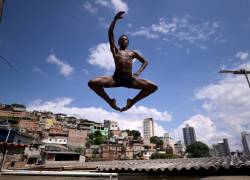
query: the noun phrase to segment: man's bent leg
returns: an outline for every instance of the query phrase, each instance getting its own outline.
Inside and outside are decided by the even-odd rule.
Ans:
[[[156,85],[152,82],[147,80],[141,79],[135,79],[130,87],[131,88],[137,89],[141,89],[141,91],[132,99],[128,99],[127,101],[127,105],[123,108],[120,110],[125,111],[132,107],[135,103],[144,98],[148,96],[154,92],[158,89],[157,85]]]
[[[88,82],[88,86],[97,94],[107,102],[112,108],[117,110],[120,111],[120,108],[116,106],[116,101],[115,99],[111,99],[105,91],[104,89],[105,87],[107,88],[112,87],[116,87],[116,82],[112,79],[114,78],[110,77],[102,76],[104,77],[99,77],[95,79],[91,80]]]

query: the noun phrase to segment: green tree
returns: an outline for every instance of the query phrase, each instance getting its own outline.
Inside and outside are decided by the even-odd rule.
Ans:
[[[186,153],[188,153],[188,157],[196,158],[197,157],[207,157],[211,156],[209,154],[209,147],[205,144],[201,142],[198,141],[188,146],[186,150]]]
[[[162,148],[163,144],[163,142],[158,136],[154,136],[150,138],[150,142],[156,144],[157,149],[158,148]]]
[[[88,138],[87,143],[88,145],[92,144],[97,145],[103,144],[107,141],[106,140],[105,136],[102,135],[100,131],[95,131],[94,133],[90,133]]]
[[[105,138],[103,137],[96,137],[94,140],[94,144],[96,145],[100,145],[105,143]]]
[[[150,156],[150,159],[167,159],[174,158],[178,158],[178,156],[173,154],[169,154],[156,152],[154,153]]]
[[[128,136],[133,136],[133,139],[137,140],[141,138],[141,135],[139,131],[135,130],[131,130],[127,129],[126,131],[128,134]]]
[[[102,137],[103,136],[99,130],[97,131],[95,131],[94,134],[95,137]]]
[[[136,139],[136,140],[140,138],[141,136],[140,132],[136,130],[132,130],[132,134],[134,139]]]

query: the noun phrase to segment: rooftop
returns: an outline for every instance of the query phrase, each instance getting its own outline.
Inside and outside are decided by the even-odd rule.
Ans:
[[[99,171],[109,172],[132,173],[161,174],[176,175],[177,172],[179,176],[180,175],[186,175],[190,174],[192,175],[197,174],[204,175],[209,174],[207,175],[216,174],[227,174],[225,175],[234,174],[242,174],[240,175],[246,174],[250,175],[250,156],[243,156],[239,157],[221,157],[199,158],[177,159],[171,159],[149,160],[138,160],[118,161],[100,162],[96,162],[96,166]]]

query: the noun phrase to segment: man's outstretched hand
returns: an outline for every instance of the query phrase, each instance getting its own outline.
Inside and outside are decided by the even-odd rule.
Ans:
[[[126,12],[124,11],[120,11],[115,15],[114,19],[116,20],[121,19],[124,17],[122,15]]]

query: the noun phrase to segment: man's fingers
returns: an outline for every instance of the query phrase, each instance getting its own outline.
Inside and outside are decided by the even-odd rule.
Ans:
[[[117,13],[116,16],[118,18],[122,18],[122,16],[125,12],[126,11],[121,11]]]
[[[124,11],[119,11],[118,14],[124,14],[126,12]]]

